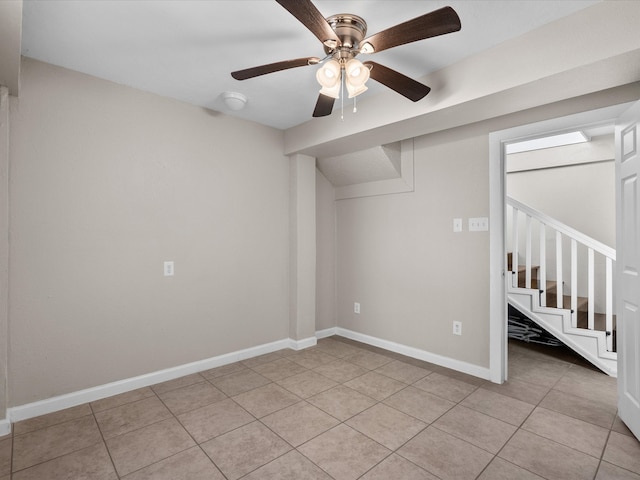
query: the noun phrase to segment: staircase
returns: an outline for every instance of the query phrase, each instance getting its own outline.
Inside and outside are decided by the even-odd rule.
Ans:
[[[613,263],[615,259],[615,250],[508,196],[507,201],[508,214],[507,233],[512,253],[507,254],[507,266],[511,277],[507,283],[508,302],[514,307],[607,374],[617,377],[617,355],[615,349],[615,316],[613,312]]]

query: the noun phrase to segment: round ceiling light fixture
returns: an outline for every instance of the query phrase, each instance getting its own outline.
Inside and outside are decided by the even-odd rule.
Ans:
[[[222,95],[225,105],[230,109],[236,111],[242,110],[245,106],[247,102],[247,97],[239,92],[224,92]]]

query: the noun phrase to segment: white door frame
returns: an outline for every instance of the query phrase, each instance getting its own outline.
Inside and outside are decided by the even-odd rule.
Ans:
[[[614,124],[619,115],[636,102],[632,102],[613,106],[493,132],[489,136],[490,155],[489,160],[490,216],[490,329],[490,381],[502,384],[507,378],[508,353],[507,348],[507,307],[505,231],[506,199],[505,183],[506,175],[504,148],[508,143],[570,131],[600,124]]]

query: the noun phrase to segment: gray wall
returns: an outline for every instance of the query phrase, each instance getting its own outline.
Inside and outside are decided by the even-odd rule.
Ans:
[[[11,229],[9,406],[14,406],[242,349],[288,337],[289,162],[282,154],[282,132],[27,59],[23,63],[21,95],[11,100]],[[162,277],[163,260],[175,261],[175,277]]]
[[[336,315],[336,261],[335,257],[336,243],[336,225],[335,190],[333,186],[320,171],[316,169],[316,297],[316,331],[318,331],[337,326]]]
[[[489,260],[489,236],[487,232],[469,232],[467,222],[470,217],[489,216],[489,134],[493,132],[626,102],[636,97],[634,85],[566,100],[458,128],[415,138],[415,192],[336,201],[337,229],[337,323],[341,327],[481,367],[489,367]],[[463,218],[464,232],[452,233],[452,218]],[[463,336],[452,335],[452,321],[463,321]],[[353,302],[361,303],[361,314],[353,313]]]
[[[452,218],[460,217],[488,216],[489,202],[488,179],[488,139],[486,135],[457,129],[414,139],[415,192],[341,200],[337,202],[337,251],[338,325],[351,330],[484,367],[489,365],[489,335],[487,314],[489,310],[489,233],[452,233]],[[451,336],[453,320],[463,321],[463,336]],[[353,302],[361,303],[361,314],[353,313]]]

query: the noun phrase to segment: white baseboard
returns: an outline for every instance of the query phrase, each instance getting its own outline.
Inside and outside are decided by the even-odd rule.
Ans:
[[[7,419],[4,419],[0,420],[0,437],[11,434],[12,429],[11,428],[11,422]]]
[[[297,340],[289,339],[289,348],[295,350],[299,350],[315,346],[317,343],[317,339],[314,335],[314,337],[310,337],[301,340]]]
[[[20,421],[94,401],[195,373],[287,348],[299,350],[316,345],[317,339],[337,335],[452,369],[485,379],[490,380],[490,369],[435,354],[415,348],[363,334],[339,327],[333,327],[316,332],[316,336],[300,340],[285,339],[183,365],[66,394],[7,409],[7,420],[0,420],[0,436],[11,433],[11,422]]]
[[[491,380],[490,369],[447,357],[432,353],[412,347],[360,333],[339,327],[337,326],[335,334],[347,338],[397,353],[445,367],[487,380]]]
[[[315,337],[300,340],[285,339],[194,362],[94,387],[11,408],[7,412],[7,421],[10,430],[10,422],[20,421],[72,407],[152,385],[250,358],[288,348],[299,350],[315,345],[317,341]],[[0,435],[2,435],[3,421],[0,420]]]
[[[336,335],[337,331],[337,327],[330,327],[332,328],[323,329],[325,330],[316,331],[315,335],[317,339],[320,339],[335,335]]]

